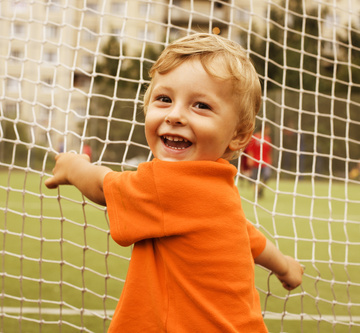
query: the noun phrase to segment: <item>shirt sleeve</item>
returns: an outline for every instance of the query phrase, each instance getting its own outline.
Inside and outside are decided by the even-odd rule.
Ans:
[[[128,246],[136,242],[144,239],[161,237],[164,236],[164,225],[163,210],[159,202],[151,165],[144,162],[144,166],[140,165],[137,171],[111,172],[106,175],[103,186],[107,207],[110,224],[110,232],[113,239],[121,246]]]
[[[267,240],[265,236],[251,223],[247,220],[247,229],[250,241],[250,243],[252,255],[254,259],[258,256],[264,251],[266,244]]]

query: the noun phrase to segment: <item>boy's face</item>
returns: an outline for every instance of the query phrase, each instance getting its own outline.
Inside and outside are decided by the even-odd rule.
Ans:
[[[202,66],[198,59],[185,62],[166,74],[156,74],[153,80],[153,89],[151,93],[145,120],[145,132],[148,143],[154,156],[160,160],[171,161],[183,161],[206,160],[215,161],[223,156],[228,147],[232,150],[238,150],[238,141],[236,137],[236,129],[238,125],[238,117],[235,111],[232,82],[226,82],[209,75]]]

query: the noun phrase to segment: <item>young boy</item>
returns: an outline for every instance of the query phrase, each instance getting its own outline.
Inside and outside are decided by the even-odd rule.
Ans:
[[[54,176],[46,181],[46,186],[54,188],[62,184],[73,184],[90,200],[107,206],[112,238],[123,247],[135,244],[124,288],[108,332],[266,332],[254,279],[254,262],[266,267],[275,273],[286,289],[291,290],[301,284],[303,269],[293,258],[284,255],[245,219],[241,206],[240,197],[234,181],[237,169],[228,162],[244,148],[250,140],[261,99],[261,90],[258,76],[243,50],[237,44],[219,36],[204,34],[196,34],[178,40],[166,48],[150,71],[152,79],[144,99],[146,137],[155,159],[150,162],[140,164],[137,171],[113,172],[108,167],[91,165],[87,156],[68,153],[57,155]]]

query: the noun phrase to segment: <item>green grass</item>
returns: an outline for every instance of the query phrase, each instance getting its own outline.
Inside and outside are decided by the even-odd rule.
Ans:
[[[14,171],[10,173],[0,171],[0,245],[3,252],[1,259],[1,306],[19,308],[35,308],[38,313],[9,313],[0,317],[0,332],[76,332],[81,331],[106,332],[110,316],[104,317],[104,313],[90,316],[60,314],[60,303],[64,309],[77,309],[114,310],[126,275],[131,249],[118,247],[110,238],[105,212],[103,208],[83,201],[82,195],[74,188],[69,186],[61,187],[60,191],[46,189],[41,176],[37,174]],[[306,267],[303,285],[289,294],[283,289],[276,278],[260,267],[256,267],[256,282],[260,292],[262,306],[266,313],[281,313],[319,315],[325,316],[322,321],[310,320],[283,320],[265,319],[270,332],[350,332],[347,325],[329,323],[326,316],[360,316],[360,270],[359,266],[360,240],[360,226],[358,190],[354,184],[335,183],[302,181],[298,183],[288,179],[280,182],[278,188],[273,180],[265,192],[265,197],[254,202],[254,189],[245,181],[238,183],[244,209],[249,220],[261,226],[261,230],[285,253],[296,257]],[[50,315],[44,311],[50,308],[58,312]]]
[[[305,273],[302,287],[295,290],[288,294],[274,276],[269,276],[268,272],[257,266],[256,271],[256,283],[259,289],[265,291],[260,293],[262,305],[266,311],[278,313],[284,311],[291,314],[307,313],[316,317],[321,316],[325,317],[320,321],[265,320],[270,332],[355,332],[359,328],[360,300],[360,216],[358,186],[354,184],[346,184],[339,182],[313,181],[305,180],[298,182],[287,179],[280,182],[277,189],[275,181],[270,182],[263,198],[257,200],[254,206],[254,188],[246,181],[239,181],[239,190],[242,197],[243,207],[249,220],[260,225],[260,229],[286,254],[296,257],[305,267]],[[330,318],[331,324],[327,316],[350,316],[357,316],[357,327],[349,331],[349,325],[340,323],[333,325],[334,318]],[[290,319],[291,315],[284,318]],[[340,317],[339,321],[344,319]]]
[[[2,275],[1,282],[3,295],[1,305],[7,307],[36,307],[60,309],[60,303],[65,308],[79,309],[83,308],[100,310],[106,308],[111,311],[115,308],[125,280],[130,254],[130,248],[123,248],[115,244],[110,237],[104,209],[91,203],[83,204],[83,198],[75,188],[68,186],[61,187],[60,191],[46,189],[40,176],[35,174],[26,175],[22,172],[14,172],[10,174],[3,172],[0,176],[0,207],[1,249],[6,253],[1,257]],[[97,332],[105,331],[110,322],[109,318],[105,319],[100,317],[75,315],[69,316],[34,314],[23,314],[21,322],[18,321],[19,314],[10,314],[0,319],[0,332],[40,332],[39,321],[43,320],[41,332],[78,332],[82,326],[90,331]],[[64,321],[61,330],[55,322]]]

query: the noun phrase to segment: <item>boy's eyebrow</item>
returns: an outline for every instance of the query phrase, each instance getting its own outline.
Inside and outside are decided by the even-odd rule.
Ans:
[[[161,89],[172,90],[171,87],[167,86],[168,85],[157,84],[155,83],[153,87],[153,90],[157,89]]]
[[[152,95],[155,92],[159,90],[161,91],[172,92],[173,90],[171,86],[163,85],[161,84],[159,85],[155,83],[152,90]]]
[[[163,85],[157,85],[155,84],[153,88],[153,92],[159,90],[163,90],[170,91],[170,92],[174,90],[171,86]],[[209,98],[213,99],[212,96],[212,95],[201,92],[203,91],[196,92],[198,91],[194,90],[192,91],[192,95],[193,95],[199,98]]]
[[[220,101],[215,97],[210,94],[203,93],[202,91],[197,92],[196,90],[193,90],[191,94],[193,99],[200,99],[196,102],[201,102],[202,99],[207,99],[203,102],[205,103],[214,106],[218,106]],[[171,93],[175,90],[170,86],[164,85],[159,84],[161,85],[154,85],[152,92],[152,94],[157,94],[158,92],[163,93]]]

